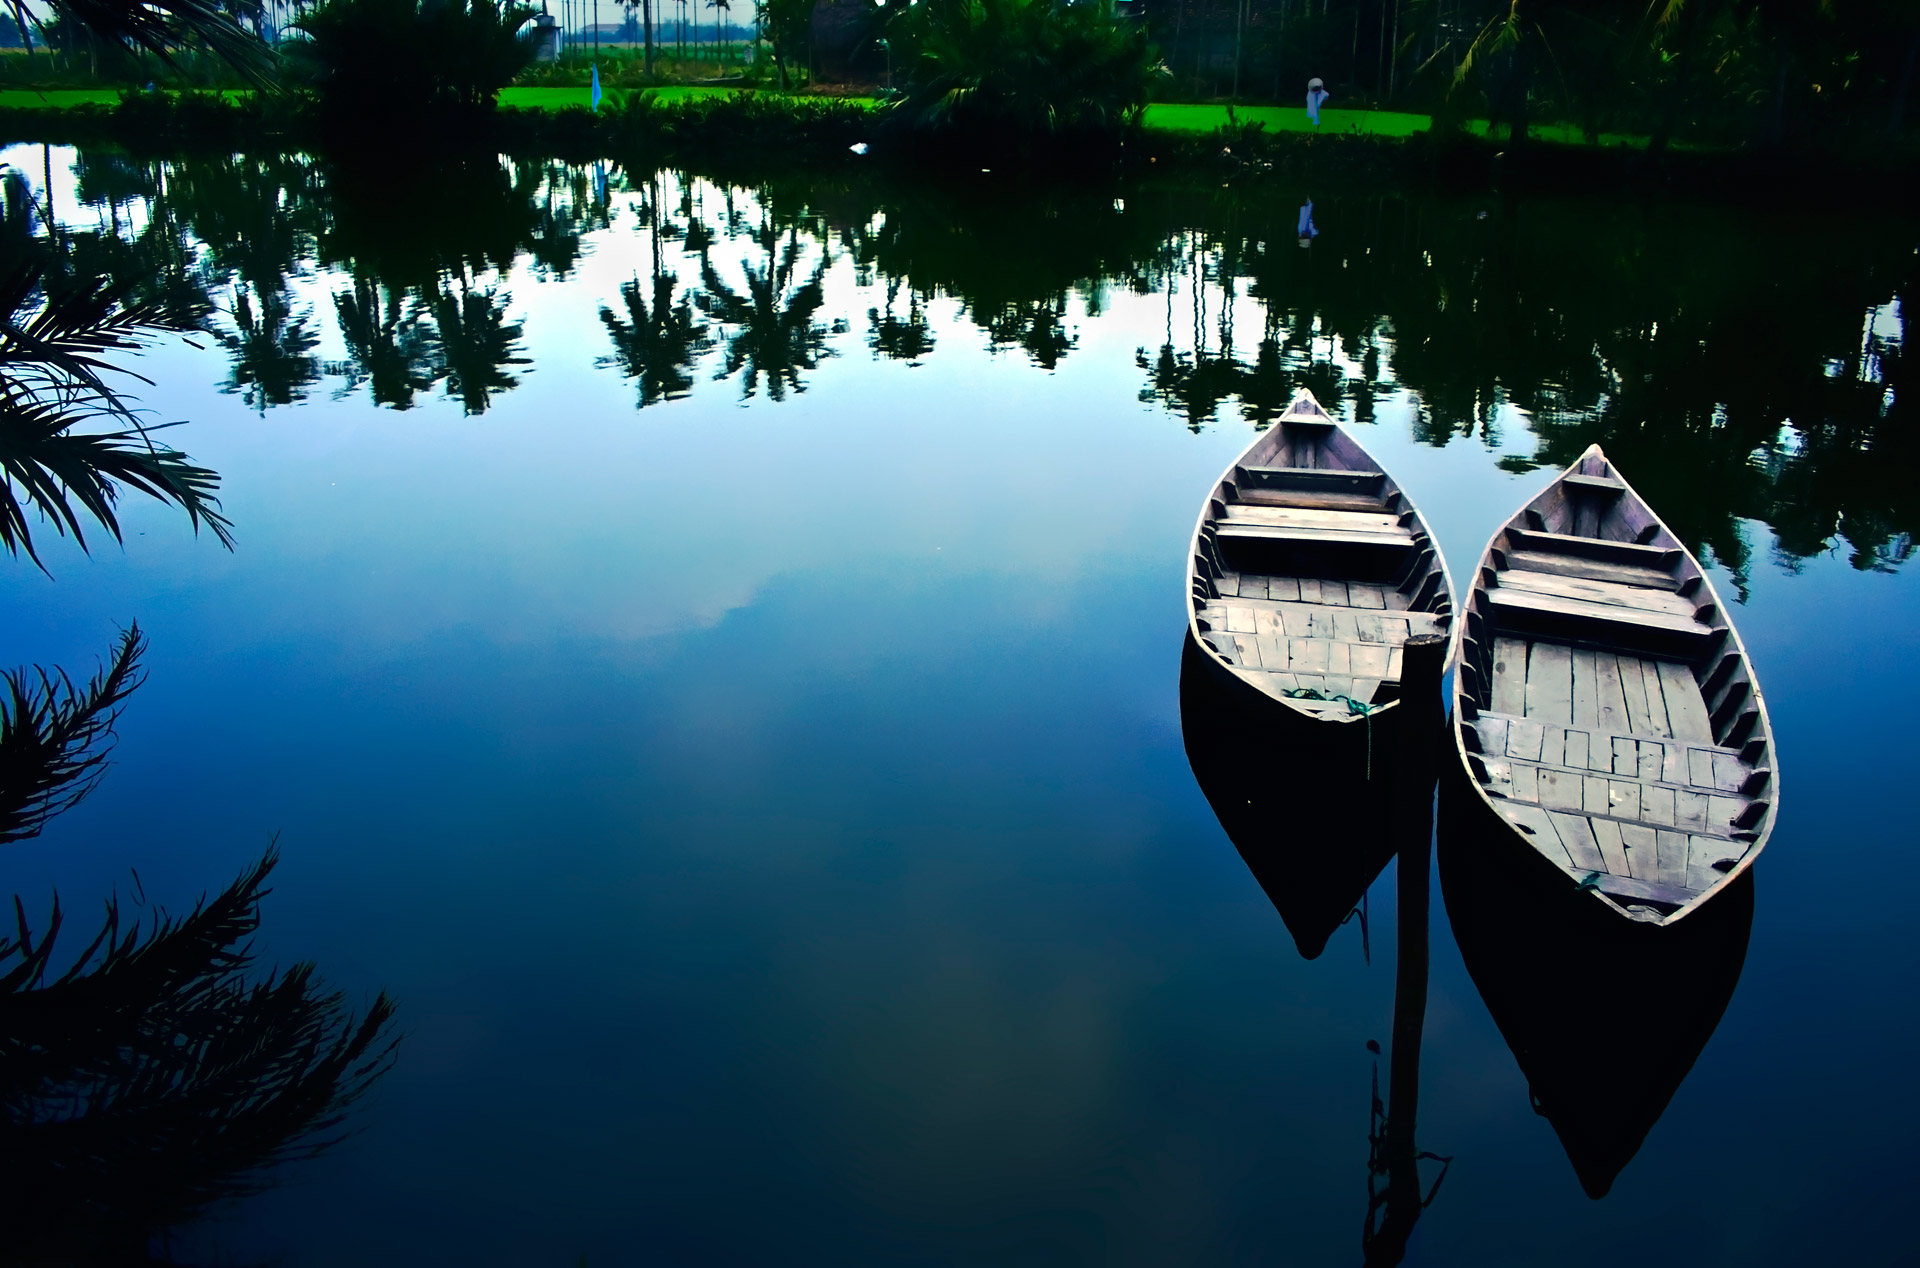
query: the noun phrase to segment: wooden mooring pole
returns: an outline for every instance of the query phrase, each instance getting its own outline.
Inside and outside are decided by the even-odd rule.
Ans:
[[[1397,859],[1397,956],[1387,1101],[1379,1153],[1387,1175],[1384,1211],[1377,1226],[1370,1208],[1363,1244],[1367,1266],[1399,1264],[1423,1204],[1416,1138],[1420,1054],[1428,987],[1430,877],[1434,795],[1446,722],[1440,685],[1450,639],[1439,634],[1413,637],[1404,645],[1402,673],[1403,745],[1395,764],[1394,822],[1399,844]]]

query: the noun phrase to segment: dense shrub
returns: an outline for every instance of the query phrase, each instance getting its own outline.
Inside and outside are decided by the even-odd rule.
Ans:
[[[1066,142],[1109,142],[1137,124],[1155,79],[1165,72],[1142,24],[1118,16],[1111,0],[923,0],[897,17],[887,29],[897,56],[907,53],[905,93],[889,109],[891,127],[979,142],[1008,141],[1025,148]]]
[[[493,0],[324,0],[294,25],[307,37],[286,47],[293,78],[318,93],[324,109],[336,118],[391,124],[397,116],[478,112],[492,109],[499,91],[533,60],[533,44],[524,32],[536,10],[505,0],[497,5]]]

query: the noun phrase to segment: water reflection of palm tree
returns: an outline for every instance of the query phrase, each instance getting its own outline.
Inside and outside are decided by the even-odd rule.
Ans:
[[[900,287],[899,279],[889,279],[884,309],[870,308],[867,313],[871,332],[869,343],[874,352],[881,357],[917,364],[934,350],[935,340],[917,292],[909,291],[907,315],[903,318],[895,316],[894,309]]]
[[[283,289],[266,290],[256,296],[243,286],[236,290],[231,319],[234,329],[220,338],[234,356],[225,392],[238,393],[248,405],[264,414],[268,406],[286,406],[304,397],[305,389],[318,379],[320,365],[314,351],[320,339],[309,327],[310,313],[294,313],[288,293]]]
[[[530,359],[520,355],[523,325],[508,321],[505,310],[512,297],[495,287],[477,288],[470,286],[464,274],[459,277],[457,287],[442,286],[431,304],[449,392],[460,398],[468,415],[483,413],[495,394],[513,389],[519,381],[506,367],[530,364]]]
[[[440,377],[438,338],[423,316],[419,305],[369,279],[355,278],[351,289],[334,294],[335,314],[350,358],[346,363],[328,366],[329,371],[346,376],[348,390],[366,381],[375,402],[401,411],[411,407],[415,395],[429,390]]]
[[[636,381],[639,408],[684,397],[692,390],[695,362],[712,344],[707,324],[699,320],[686,294],[675,295],[677,280],[672,273],[656,272],[652,279],[650,303],[638,277],[622,285],[620,293],[626,316],[603,304],[599,314],[614,344],[614,354],[600,359],[599,364],[616,368]]]
[[[731,328],[725,339],[723,363],[716,380],[742,374],[742,397],[752,398],[764,378],[768,395],[777,402],[789,391],[805,391],[802,372],[816,368],[820,360],[833,354],[824,341],[834,329],[814,318],[824,302],[823,281],[827,263],[824,259],[801,281],[802,253],[795,233],[783,247],[766,242],[767,259],[761,268],[743,261],[744,286],[738,292],[727,284],[707,259],[702,264],[703,291],[698,298],[699,307],[722,326]]]
[[[272,849],[222,892],[181,916],[126,917],[118,898],[108,900],[103,927],[76,955],[60,941],[65,922],[57,897],[42,931],[33,930],[17,898],[13,931],[0,936],[0,1225],[6,1228],[5,1262],[25,1264],[148,1263],[151,1240],[221,1201],[264,1189],[270,1168],[317,1154],[336,1140],[346,1112],[389,1067],[394,1053],[393,1003],[382,993],[357,1017],[306,963],[257,976],[250,944],[277,855]],[[143,638],[136,627],[124,633],[107,668],[83,685],[56,669],[7,672],[0,700],[0,843],[14,848],[86,796],[100,779],[120,707],[142,682]]]
[[[680,230],[666,217],[657,173],[647,183],[648,196],[641,212],[649,227],[651,258],[651,300],[636,278],[621,287],[625,318],[604,304],[599,313],[614,345],[614,353],[597,364],[614,367],[637,381],[638,408],[688,395],[692,388],[694,366],[700,355],[713,346],[706,324],[696,316],[687,293],[675,296],[679,278],[664,267],[661,238],[678,236]],[[690,225],[697,225],[690,192],[682,188],[681,210]],[[695,249],[703,249],[707,241],[703,239]]]

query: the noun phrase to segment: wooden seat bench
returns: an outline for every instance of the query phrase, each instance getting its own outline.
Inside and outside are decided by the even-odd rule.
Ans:
[[[1496,562],[1499,567],[1573,578],[1580,578],[1673,591],[1678,589],[1680,581],[1673,573],[1661,568],[1588,559],[1578,556],[1541,551],[1511,550],[1497,553]]]
[[[1565,629],[1598,630],[1609,639],[1631,647],[1655,647],[1682,651],[1705,646],[1714,636],[1714,628],[1692,615],[1680,615],[1638,607],[1544,593],[1538,589],[1510,587],[1504,583],[1510,574],[1502,574],[1502,585],[1486,592],[1504,628],[1550,633]]]

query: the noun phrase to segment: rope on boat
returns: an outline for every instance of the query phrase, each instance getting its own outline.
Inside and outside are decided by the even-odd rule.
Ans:
[[[1367,755],[1366,760],[1366,780],[1371,781],[1371,715],[1386,706],[1360,701],[1348,695],[1327,693],[1315,688],[1282,689],[1282,695],[1288,698],[1328,702],[1345,702],[1351,714],[1362,718],[1366,726]]]

